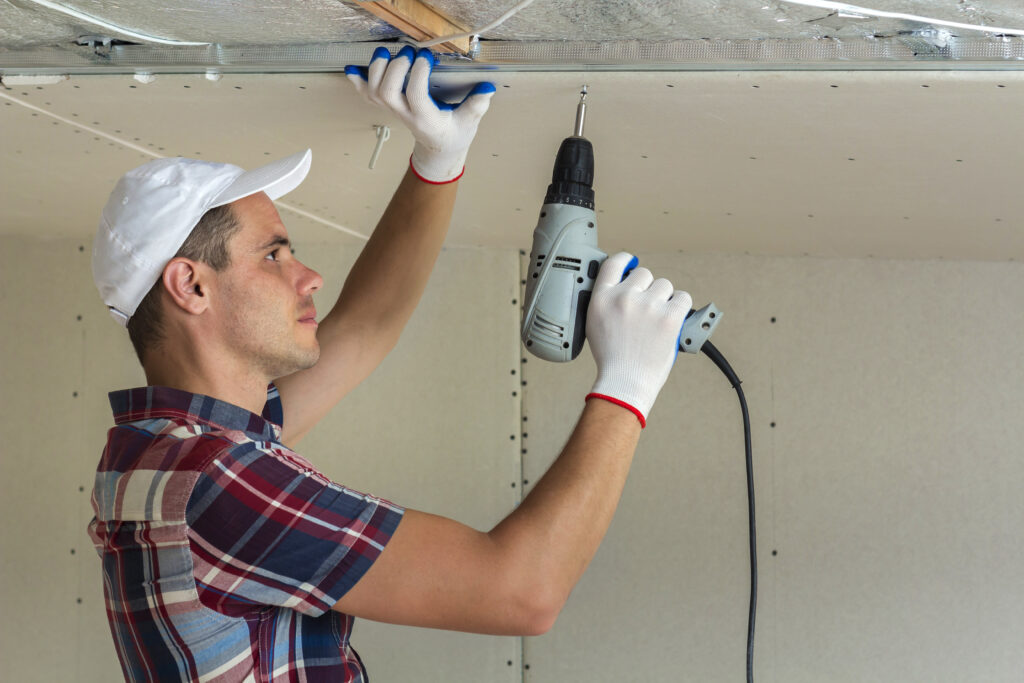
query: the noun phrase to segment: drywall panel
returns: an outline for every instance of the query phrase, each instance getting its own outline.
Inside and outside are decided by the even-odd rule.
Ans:
[[[443,251],[422,302],[400,342],[373,376],[342,401],[306,439],[300,449],[328,474],[354,488],[387,498],[405,506],[445,516],[486,531],[512,511],[519,499],[520,456],[518,376],[518,255],[512,250],[454,248]],[[435,680],[466,682],[520,680],[520,640],[402,627],[357,620],[352,639],[374,680],[401,682]],[[328,283],[316,306],[325,311],[341,286],[341,277],[356,253],[315,245],[312,250],[300,245],[296,254],[323,274]]]
[[[1024,195],[1017,190],[1017,163],[1010,142],[1024,135],[1024,123],[1016,114],[1024,104],[1024,72],[782,72],[510,73],[436,73],[439,94],[486,77],[500,86],[469,155],[450,244],[526,248],[559,141],[571,132],[580,84],[591,85],[586,134],[595,144],[597,205],[605,244],[652,252],[684,248],[699,253],[1001,260],[1024,259],[1024,235],[1013,218],[1024,213]],[[309,147],[315,152],[311,176],[283,202],[323,220],[295,219],[295,230],[308,239],[333,239],[334,226],[367,234],[392,191],[390,179],[406,164],[412,142],[399,121],[362,101],[341,74],[227,75],[213,82],[199,75],[159,75],[148,85],[126,76],[75,77],[54,86],[23,86],[0,90],[0,194],[6,211],[0,223],[2,233],[90,236],[113,179],[151,154],[196,156],[250,166]],[[375,142],[373,124],[391,124],[392,133],[373,172],[367,167]]]
[[[119,386],[140,384],[143,375],[132,359],[130,343],[110,319],[91,284],[90,241],[4,237],[0,258],[0,316],[2,322],[0,382],[4,392],[1,419],[5,436],[0,461],[0,511],[7,522],[0,534],[5,618],[0,635],[0,659],[4,661],[5,679],[30,681],[45,680],[112,681],[121,677],[105,616],[99,563],[85,529],[92,514],[89,497],[106,430],[111,422],[105,392]]]
[[[1024,269],[1022,265],[661,254],[641,255],[641,264],[692,292],[697,306],[713,299],[726,314],[713,339],[743,379],[752,417],[760,560],[760,594],[756,642],[755,681],[1017,681],[1024,662],[1014,637],[1024,626],[1018,605],[1024,597],[1017,571],[1024,561],[1019,529],[1021,516],[1024,364],[1018,345],[1024,330]],[[605,541],[552,631],[524,643],[524,665],[530,681],[743,680],[748,589],[746,504],[741,423],[736,395],[707,358],[681,356],[650,416],[622,501]],[[529,357],[526,363],[524,478],[535,482],[568,435],[595,374],[587,351],[575,363],[557,366]]]
[[[125,333],[109,318],[91,283],[89,240],[0,237],[0,319],[3,325],[0,385],[5,389],[0,421],[5,437],[0,466],[0,514],[8,521],[0,532],[1,597],[8,617],[0,633],[0,652],[6,680],[118,681],[120,672],[105,616],[99,563],[86,533],[93,475],[111,419],[106,394],[111,390],[145,383]],[[302,444],[302,452],[338,481],[409,506],[448,515],[479,528],[489,528],[517,504],[520,455],[517,366],[518,262],[514,251],[458,249],[444,251],[428,290],[402,341],[377,373],[336,409]],[[511,681],[520,679],[520,641],[379,625],[358,619],[352,638],[375,680],[404,681],[431,679],[458,681]],[[340,236],[329,242],[296,241],[296,254],[324,274],[325,288],[315,297],[319,311],[328,311],[357,252]]]

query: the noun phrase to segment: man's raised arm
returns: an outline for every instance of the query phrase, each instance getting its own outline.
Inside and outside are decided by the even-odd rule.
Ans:
[[[536,635],[549,629],[600,544],[616,509],[643,424],[676,359],[679,333],[692,301],[688,293],[674,290],[668,280],[655,280],[646,268],[637,268],[620,282],[633,257],[622,252],[606,260],[598,276],[588,314],[587,335],[599,371],[579,424],[563,451],[519,507],[488,533],[480,532],[449,519],[410,510],[368,572],[335,604],[334,609],[354,616],[395,623],[494,634]]]
[[[367,99],[390,110],[406,124],[417,139],[408,170],[379,223],[348,276],[336,304],[319,324],[320,359],[314,367],[277,380],[284,410],[284,443],[292,446],[343,397],[371,373],[394,346],[421,297],[447,233],[468,148],[495,89],[491,83],[478,83],[462,103],[453,106],[435,102],[428,93],[428,80],[435,61],[428,49],[417,52],[407,46],[392,59],[387,49],[379,47],[367,68],[346,67],[348,78]]]

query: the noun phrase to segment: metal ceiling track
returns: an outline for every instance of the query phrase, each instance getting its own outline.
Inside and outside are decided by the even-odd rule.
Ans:
[[[554,42],[480,41],[470,55],[440,55],[439,67],[446,71],[685,71],[827,70],[1019,70],[1024,68],[1024,37],[956,38],[943,31],[928,30],[887,37],[849,39],[763,40],[719,40]],[[83,46],[0,52],[0,75],[150,74],[189,73],[300,73],[341,71],[348,64],[366,64],[378,45],[397,51],[403,43],[337,43],[288,46],[225,46],[217,45],[180,47],[106,43],[101,38]]]

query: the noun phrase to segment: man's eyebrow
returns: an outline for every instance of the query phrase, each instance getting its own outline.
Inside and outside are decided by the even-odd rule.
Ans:
[[[268,242],[258,247],[258,252],[276,246],[281,246],[290,247],[290,241],[287,237],[280,235],[276,235]]]

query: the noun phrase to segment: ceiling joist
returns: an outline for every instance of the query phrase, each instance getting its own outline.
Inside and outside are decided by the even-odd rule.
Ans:
[[[419,0],[380,0],[370,1],[356,0],[355,4],[396,28],[417,41],[425,41],[444,36],[466,33],[467,29],[433,7]],[[460,38],[440,44],[442,51],[467,54],[469,50],[469,38]]]

